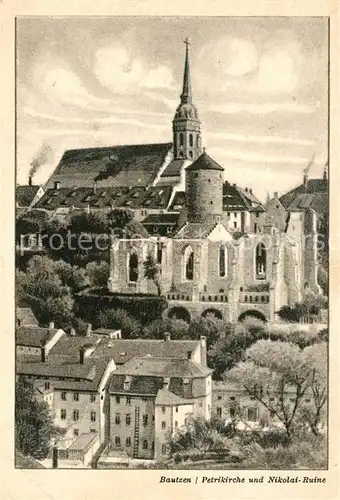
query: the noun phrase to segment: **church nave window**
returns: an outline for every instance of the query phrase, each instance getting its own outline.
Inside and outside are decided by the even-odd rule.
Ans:
[[[225,277],[227,274],[227,249],[225,245],[222,245],[219,250],[219,276],[221,277]]]
[[[266,271],[267,273],[266,264],[267,266],[266,257],[266,251],[265,247],[263,243],[259,243],[256,248],[255,259],[255,273],[256,279],[266,279]]]
[[[184,279],[190,281],[192,281],[194,276],[194,254],[190,246],[185,249],[184,256]]]
[[[136,282],[138,279],[138,258],[136,254],[137,253],[132,253],[129,257],[129,270],[128,268],[129,276],[129,281],[132,282]]]

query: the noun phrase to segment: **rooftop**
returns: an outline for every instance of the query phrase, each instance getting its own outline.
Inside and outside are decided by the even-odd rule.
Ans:
[[[16,345],[28,347],[41,347],[45,345],[49,341],[50,341],[59,330],[59,329],[42,328],[37,326],[30,326],[26,325],[24,326],[20,326],[16,328]]]
[[[190,359],[179,358],[159,357],[146,356],[142,357],[135,357],[122,366],[118,367],[114,374],[119,375],[143,376],[162,377],[181,377],[196,378],[205,377],[211,373],[211,370],[204,366],[194,362]]]
[[[187,167],[186,171],[192,172],[190,171],[207,170],[218,170],[224,172],[224,169],[205,152],[203,152],[191,165]]]
[[[30,307],[17,307],[16,310],[16,320],[18,325],[23,326],[38,326],[38,322]]]
[[[157,394],[156,400],[155,401],[155,405],[164,406],[177,406],[182,405],[193,404],[192,400],[183,398],[180,397],[166,389],[160,389]]]
[[[151,185],[155,179],[160,169],[164,163],[166,157],[172,148],[172,143],[163,143],[159,144],[143,144],[69,150],[65,152],[59,164],[47,183],[45,188],[52,188],[55,181],[61,182],[61,187],[72,188],[75,186],[82,187],[93,187],[94,180],[98,182],[98,187],[145,186]]]
[[[16,202],[22,207],[26,207],[30,206],[30,205],[34,199],[40,187],[39,185],[22,185],[16,187]]]
[[[68,450],[73,451],[79,450],[82,451],[87,451],[89,448],[91,444],[97,437],[97,433],[88,433],[86,434],[82,434],[79,436],[77,438],[68,448]]]
[[[133,358],[137,356],[144,356],[149,355],[153,357],[186,358],[188,351],[195,352],[199,346],[199,341],[185,340],[186,341],[178,340],[132,339],[134,340],[120,339],[103,339],[92,355],[92,358],[112,358],[118,366],[126,363]]]
[[[197,239],[203,239],[207,238],[214,228],[216,227],[217,223],[215,222],[209,222],[205,223],[188,223],[183,226],[174,237],[176,239],[188,239],[192,240]]]
[[[286,193],[279,198],[284,207],[287,208],[289,207],[297,196],[301,194],[314,194],[314,195],[323,193],[328,196],[328,181],[321,178],[317,179],[309,179],[306,186],[303,184],[300,185]]]

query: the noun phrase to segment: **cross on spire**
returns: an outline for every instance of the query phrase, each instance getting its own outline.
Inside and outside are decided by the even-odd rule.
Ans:
[[[188,46],[192,45],[191,44],[189,41],[188,37],[187,36],[183,43],[186,45],[186,46],[188,50]]]

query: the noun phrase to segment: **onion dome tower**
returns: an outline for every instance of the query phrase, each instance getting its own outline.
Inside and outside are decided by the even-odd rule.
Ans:
[[[186,201],[188,222],[198,223],[203,222],[210,222],[217,221],[223,212],[223,175],[224,169],[216,162],[204,151],[186,170]]]
[[[192,93],[190,76],[189,45],[188,39],[185,39],[186,51],[182,93],[180,97],[181,101],[176,111],[173,121],[173,136],[174,160],[186,159],[193,160],[197,159],[201,153],[201,123],[198,117],[197,109],[192,102]]]

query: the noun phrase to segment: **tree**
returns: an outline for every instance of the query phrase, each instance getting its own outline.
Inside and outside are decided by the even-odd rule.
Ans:
[[[106,287],[109,277],[110,269],[110,265],[104,261],[99,262],[91,262],[87,264],[86,268],[86,272],[89,279],[90,285],[93,287]]]
[[[108,213],[108,219],[109,227],[112,229],[118,229],[123,230],[128,224],[130,222],[133,220],[134,216],[133,212],[131,210],[123,208],[117,208],[115,209],[114,209]]]
[[[69,225],[69,229],[75,234],[79,234],[83,233],[88,234],[108,234],[109,228],[109,224],[107,214],[103,212],[99,211],[92,212],[88,213],[84,211],[80,211],[82,212],[77,212],[71,217]]]
[[[101,313],[97,319],[98,326],[104,328],[108,328],[121,329],[123,338],[136,338],[140,336],[140,332],[142,328],[139,322],[132,316],[126,311],[122,309],[112,309]]]
[[[256,399],[266,407],[268,411],[280,421],[284,428],[289,439],[300,417],[304,406],[304,398],[314,385],[323,397],[320,375],[310,361],[315,355],[314,351],[303,351],[298,346],[284,342],[279,342],[268,340],[261,340],[246,350],[245,355],[245,361],[241,361],[230,371],[229,376],[241,383],[248,394]]]
[[[17,450],[21,451],[25,455],[29,455],[37,459],[43,459],[47,457],[51,444],[51,439],[58,435],[58,429],[54,426],[47,403],[38,401],[34,395],[35,390],[32,384],[21,377],[16,382],[15,427],[15,441]]]
[[[160,278],[160,265],[155,261],[154,257],[150,254],[149,254],[143,264],[144,264],[144,277],[152,281],[155,285],[157,289],[157,292],[158,296],[161,296],[162,290],[161,291]]]

